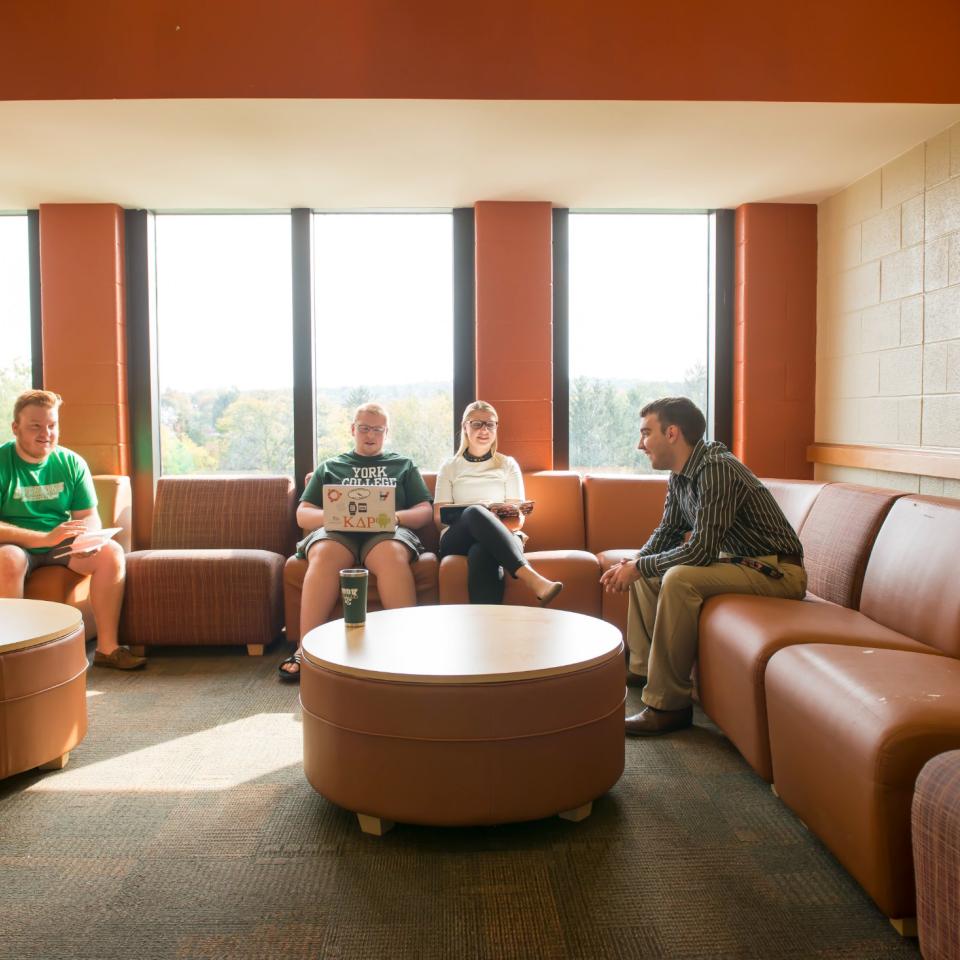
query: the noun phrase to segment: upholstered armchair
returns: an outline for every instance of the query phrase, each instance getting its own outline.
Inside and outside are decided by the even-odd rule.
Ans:
[[[163,477],[158,483],[153,517],[151,547],[128,555],[126,591],[120,631],[122,641],[138,651],[148,646],[245,645],[250,655],[258,655],[281,634],[283,623],[283,566],[295,543],[295,490],[291,478],[272,476],[213,476],[205,477]]]
[[[25,598],[64,603],[79,609],[83,617],[86,639],[90,639],[97,635],[90,600],[90,577],[75,573],[63,566],[41,567],[27,579],[25,586]],[[130,550],[132,521],[131,514],[131,488],[129,478],[125,476],[99,475],[93,477],[98,501],[98,513],[104,528],[122,527],[122,531],[114,537],[126,553]]]

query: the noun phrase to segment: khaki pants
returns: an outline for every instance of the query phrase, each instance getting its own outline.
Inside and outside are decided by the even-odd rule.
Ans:
[[[708,566],[678,566],[670,568],[662,578],[642,578],[633,584],[629,592],[627,643],[630,652],[629,667],[631,672],[649,677],[641,695],[644,703],[658,709],[675,710],[691,704],[692,683],[690,677],[697,651],[699,614],[704,601],[711,596],[728,593],[751,594],[800,600],[805,595],[807,578],[804,568],[791,564],[778,564],[776,557],[757,557],[763,562],[779,568],[785,576],[777,579],[742,565],[715,563]]]

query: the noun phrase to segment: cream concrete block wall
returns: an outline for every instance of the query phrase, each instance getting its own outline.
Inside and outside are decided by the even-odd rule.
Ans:
[[[960,450],[960,123],[919,145],[820,204],[818,220],[818,341],[816,439],[820,442]],[[923,493],[960,497],[960,481],[820,465],[815,470],[818,479],[853,481]]]

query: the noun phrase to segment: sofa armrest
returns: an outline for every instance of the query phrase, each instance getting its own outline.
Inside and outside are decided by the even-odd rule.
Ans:
[[[126,554],[131,551],[132,520],[132,498],[130,480],[126,475],[95,475],[93,479],[98,501],[98,513],[104,527],[121,527],[122,530],[115,538]]]

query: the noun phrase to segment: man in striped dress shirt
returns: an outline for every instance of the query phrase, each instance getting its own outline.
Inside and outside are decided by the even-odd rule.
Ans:
[[[699,615],[704,599],[722,593],[746,593],[801,600],[807,591],[801,543],[769,490],[722,443],[704,440],[705,420],[701,411],[687,398],[662,398],[642,408],[639,449],[649,456],[653,468],[671,470],[663,516],[657,528],[636,556],[608,569],[600,579],[606,591],[629,592],[627,639],[630,655],[627,681],[629,686],[643,686],[643,710],[625,719],[627,735],[653,735],[683,728],[692,723],[691,672],[697,651]]]

